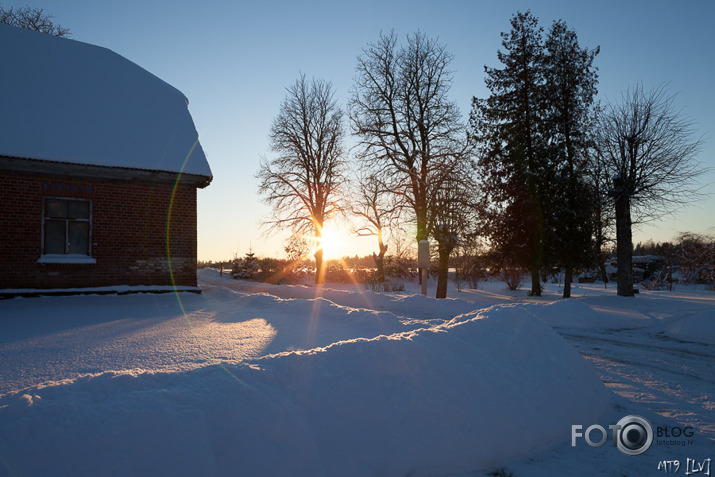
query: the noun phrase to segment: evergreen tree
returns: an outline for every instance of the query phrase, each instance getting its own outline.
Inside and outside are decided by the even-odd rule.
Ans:
[[[485,217],[487,234],[508,265],[529,268],[532,280],[530,295],[541,294],[540,273],[543,264],[544,218],[543,199],[548,167],[543,129],[547,113],[545,104],[546,88],[544,70],[544,54],[543,29],[539,27],[537,18],[528,11],[524,13],[518,12],[511,19],[511,32],[501,34],[504,51],[497,52],[502,68],[485,67],[486,85],[492,94],[486,99],[474,98],[470,121],[479,151],[479,164],[488,201]]]
[[[551,264],[565,270],[563,298],[569,297],[575,267],[586,266],[592,263],[593,213],[597,200],[587,179],[588,151],[591,145],[590,135],[594,121],[594,103],[597,92],[597,69],[593,67],[593,61],[599,50],[580,47],[576,33],[561,20],[553,23],[545,42],[544,73],[546,80],[547,115],[544,131],[549,140],[551,166],[547,169],[554,175],[548,179],[553,183],[550,194],[545,198],[547,230],[546,239]]]
[[[528,268],[532,279],[530,295],[540,295],[540,271],[553,265],[566,270],[564,297],[569,297],[574,268],[590,265],[593,255],[593,208],[597,203],[589,176],[588,153],[592,146],[591,133],[594,122],[597,72],[592,63],[599,50],[582,48],[575,33],[562,21],[554,22],[545,39],[537,19],[529,12],[518,12],[511,19],[512,31],[502,34],[504,51],[497,52],[503,69],[485,67],[487,86],[492,93],[486,100],[474,99],[471,122],[480,150],[480,166],[487,197],[484,216],[487,234],[503,259],[503,266]]]
[[[232,270],[231,274],[233,278],[240,279],[251,279],[255,273],[259,271],[258,261],[251,249],[241,258],[234,258],[232,265]]]

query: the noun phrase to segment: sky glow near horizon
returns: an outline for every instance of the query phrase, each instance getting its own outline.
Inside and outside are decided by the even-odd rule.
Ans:
[[[181,90],[189,98],[189,107],[213,173],[213,184],[198,192],[198,259],[223,260],[246,253],[251,247],[258,256],[282,256],[283,234],[263,235],[259,224],[271,213],[258,197],[256,174],[261,156],[270,157],[268,132],[288,87],[302,74],[331,81],[339,104],[344,108],[349,97],[357,57],[368,43],[377,40],[380,31],[395,30],[400,36],[419,30],[439,39],[454,57],[451,96],[467,122],[473,96],[488,97],[484,81],[483,65],[498,66],[497,51],[501,46],[500,32],[510,30],[509,17],[518,10],[531,10],[546,30],[554,20],[563,19],[577,32],[581,46],[602,48],[594,63],[599,69],[599,99],[603,102],[620,98],[621,92],[641,81],[646,90],[667,82],[671,93],[678,93],[676,104],[695,124],[695,136],[705,138],[698,159],[704,167],[715,168],[715,86],[715,57],[710,50],[715,44],[715,2],[623,1],[584,2],[562,1],[426,1],[302,2],[160,1],[88,2],[80,0],[2,1],[3,7],[31,5],[52,14],[56,22],[72,30],[70,38],[110,48]],[[715,170],[698,178],[706,198],[652,224],[642,225],[634,231],[634,242],[671,240],[680,232],[715,233]],[[331,228],[343,242],[340,255],[370,254],[378,248],[375,237],[352,237],[350,225],[336,224]],[[348,136],[344,149],[349,150],[353,140]]]

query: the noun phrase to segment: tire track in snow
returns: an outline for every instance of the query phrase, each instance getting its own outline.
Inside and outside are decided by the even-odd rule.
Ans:
[[[606,385],[619,395],[643,404],[659,415],[674,419],[680,423],[694,425],[699,435],[715,440],[715,357],[713,346],[671,339],[664,340],[662,334],[644,330],[614,330],[606,333],[580,332],[557,330],[568,341],[593,365]]]

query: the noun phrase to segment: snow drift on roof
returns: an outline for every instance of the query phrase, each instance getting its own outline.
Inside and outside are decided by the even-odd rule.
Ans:
[[[211,171],[198,139],[198,135],[187,106],[189,102],[180,91],[130,61],[108,49],[85,43],[0,24],[0,50],[2,57],[3,73],[0,77],[0,155],[81,164],[186,173],[210,177]]]

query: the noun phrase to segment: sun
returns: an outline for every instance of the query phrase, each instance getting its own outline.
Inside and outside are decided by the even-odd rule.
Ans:
[[[343,246],[344,240],[340,232],[332,228],[325,227],[323,231],[323,235],[318,245],[318,246],[323,248],[325,259],[336,259],[341,257],[345,251]]]

